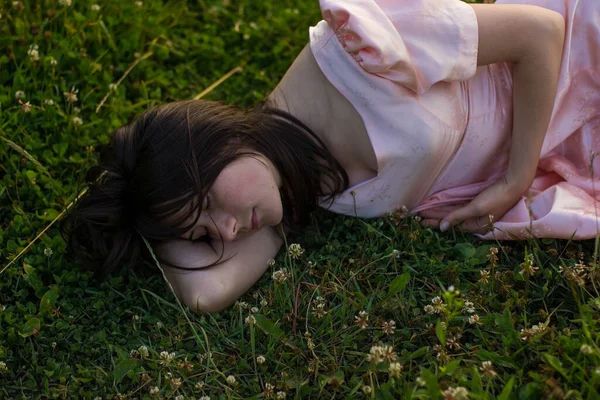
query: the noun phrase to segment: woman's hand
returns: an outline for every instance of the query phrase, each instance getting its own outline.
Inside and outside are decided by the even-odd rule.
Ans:
[[[480,234],[484,234],[490,231],[490,214],[495,222],[503,217],[521,198],[528,189],[520,189],[524,186],[519,186],[507,182],[506,176],[504,176],[477,195],[472,201],[465,206],[448,213],[448,208],[441,207],[430,211],[425,210],[420,215],[425,218],[420,222],[422,226],[438,228],[438,226],[443,232],[452,226],[458,225],[461,231]]]

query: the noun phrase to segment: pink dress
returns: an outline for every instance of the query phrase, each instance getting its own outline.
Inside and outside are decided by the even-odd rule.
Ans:
[[[469,5],[458,0],[320,0],[323,20],[310,29],[310,46],[316,60],[326,77],[351,103],[362,117],[378,162],[378,176],[350,188],[336,198],[329,211],[366,218],[379,217],[404,205],[414,214],[443,205],[462,207],[507,171],[512,131],[512,73],[510,64],[502,63],[477,67],[478,28],[475,14]],[[495,3],[533,4],[555,10],[566,17],[566,36],[559,82],[551,121],[544,142],[535,180],[527,194],[502,218],[495,222],[496,232],[477,236],[483,239],[565,238],[584,239],[595,238],[598,227],[595,208],[600,196],[600,160],[595,159],[593,178],[589,167],[591,154],[600,150],[600,0],[499,0]]]

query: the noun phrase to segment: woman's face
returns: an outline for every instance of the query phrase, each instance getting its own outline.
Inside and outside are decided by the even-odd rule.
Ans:
[[[195,240],[207,235],[214,240],[220,240],[219,232],[226,243],[245,237],[266,226],[275,226],[281,222],[283,215],[283,209],[279,189],[281,185],[280,175],[270,160],[259,154],[242,156],[223,169],[208,192],[203,201],[201,214],[193,227],[182,235],[182,239]],[[195,211],[182,226],[192,223],[197,215]],[[189,205],[179,212],[189,212]]]

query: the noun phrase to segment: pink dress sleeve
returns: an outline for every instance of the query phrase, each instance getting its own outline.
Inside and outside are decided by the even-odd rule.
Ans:
[[[418,94],[425,93],[435,82],[467,80],[475,75],[477,64],[478,31],[475,13],[469,5],[459,0],[320,0],[323,19],[327,22],[344,48],[360,65],[365,71],[398,83]]]

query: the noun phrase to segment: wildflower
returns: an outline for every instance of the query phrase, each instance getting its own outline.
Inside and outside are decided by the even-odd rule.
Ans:
[[[589,355],[594,353],[594,351],[592,347],[586,344],[584,344],[580,347],[580,351],[584,354]]]
[[[26,114],[27,112],[28,114],[31,110],[31,105],[28,101],[24,103],[19,99],[19,102],[21,106],[21,111]]]
[[[498,374],[493,370],[493,366],[491,361],[483,361],[479,371],[483,372],[487,377],[494,378]]]
[[[362,387],[362,390],[365,395],[370,395],[372,393],[372,389],[371,386],[368,386],[366,385]]]
[[[266,360],[264,356],[261,355],[256,358],[256,362],[260,365],[264,363]]]
[[[383,332],[387,335],[390,335],[394,333],[396,323],[392,320],[388,321],[390,322],[385,322],[385,320],[382,324],[382,328]]]
[[[417,385],[421,386],[425,386],[426,384],[425,380],[421,377],[417,377],[416,380]]]
[[[149,356],[149,352],[147,347],[145,346],[140,346],[138,349],[138,351],[141,357],[144,358],[148,358]]]
[[[443,301],[439,296],[435,296],[431,301],[435,313],[439,313],[443,310],[444,306]]]
[[[19,90],[15,92],[15,98],[18,99],[24,99],[26,96],[24,91],[20,90]]]
[[[304,250],[299,244],[295,243],[294,243],[289,246],[288,253],[289,256],[294,259],[298,259],[304,252]]]
[[[471,301],[465,301],[463,308],[463,311],[468,312],[466,313],[472,314],[475,312],[474,305]]]
[[[424,311],[428,314],[434,314],[439,312],[439,310],[436,310],[433,306],[428,304],[424,307]]]
[[[262,299],[260,303],[261,306],[264,307],[268,305],[268,304],[267,300],[263,299]]]
[[[57,343],[53,341],[51,344],[52,349],[55,349],[57,345]]]
[[[496,247],[490,247],[489,249],[489,253],[487,257],[493,265],[497,260],[498,262],[498,258],[497,256],[498,252],[498,248]]]
[[[450,285],[447,290],[447,291],[451,293],[455,291],[455,289],[454,285]]]
[[[189,362],[187,359],[187,357],[185,357],[183,361],[178,362],[177,367],[182,370],[192,371],[194,366],[193,363]]]
[[[109,87],[109,91],[116,91],[117,87],[118,86],[114,83],[110,83],[108,87]]]
[[[53,253],[52,249],[50,248],[45,248],[44,250],[44,254],[45,256],[50,257]]]
[[[39,61],[39,57],[38,46],[37,44],[32,44],[27,52],[30,61],[34,62]]]
[[[448,389],[443,392],[444,398],[444,400],[468,400],[468,391],[467,389],[463,387],[459,387],[453,388],[454,387],[449,387]]]
[[[159,329],[163,327],[163,323],[159,321],[156,322],[156,327]]]
[[[236,301],[235,304],[240,310],[247,309],[249,308],[249,306],[247,302],[241,301]]]
[[[72,2],[71,0],[58,0],[59,5],[65,7],[71,6]]]
[[[141,7],[143,6],[143,2],[141,1],[136,1],[135,4],[137,7]]]
[[[388,373],[389,372],[390,377],[399,378],[401,374],[403,367],[400,363],[394,362],[389,365]]]
[[[325,300],[322,296],[317,296],[312,302],[312,307],[311,305],[312,312],[315,317],[319,319],[323,318],[323,317],[329,312],[325,310],[326,304]]]
[[[100,10],[100,6],[97,4],[92,4],[91,6],[91,10],[96,12]]]
[[[525,257],[525,262],[521,263],[520,266],[521,267],[520,274],[523,275],[530,277],[534,275],[536,273],[535,272],[540,268],[533,265],[534,261],[534,257],[533,254],[527,254]]]
[[[287,268],[283,268],[273,273],[272,277],[276,282],[281,283],[285,282],[291,275],[287,270]]]
[[[174,400],[184,400],[184,396],[182,395],[178,395],[174,397]]]
[[[267,263],[269,267],[273,267],[275,264],[276,263],[274,259],[272,259],[272,258],[268,260]]]
[[[474,314],[468,318],[468,322],[471,324],[477,324],[479,322],[480,318],[477,314]]]
[[[252,307],[250,310],[251,314],[255,314],[258,313],[259,309],[256,307]]]
[[[53,58],[50,58],[50,66],[52,67],[56,67],[57,63],[57,60]]]
[[[137,359],[140,355],[139,351],[134,349],[130,351],[129,356],[129,357],[133,359]]]
[[[414,219],[417,223],[420,223],[422,219],[423,218],[417,215],[416,216],[415,214]]]
[[[6,372],[8,369],[5,362],[1,361],[0,362],[0,372]]]
[[[210,400],[210,397],[208,396],[203,396],[198,400]]]
[[[368,313],[365,311],[360,311],[358,315],[356,316],[355,317],[355,322],[361,329],[365,329],[369,324],[368,323]]]
[[[196,389],[202,389],[200,388],[204,387],[204,382],[202,381],[200,381],[198,382],[194,385]]]
[[[232,375],[228,375],[226,379],[227,383],[231,385],[235,385],[236,383],[236,378]]]
[[[400,258],[400,253],[397,249],[393,249],[392,252],[392,256],[396,258]]]
[[[54,101],[51,99],[45,99],[44,102],[45,105],[49,105],[50,106],[54,105]]]
[[[140,316],[136,314],[137,315],[133,315],[132,318],[132,320],[137,321],[139,321],[140,317]]]
[[[245,318],[245,323],[250,325],[254,325],[256,322],[256,321],[255,317],[251,315]]]
[[[182,383],[181,378],[171,378],[170,381],[170,383],[173,389],[178,389],[181,385]]]
[[[169,353],[166,351],[162,351],[160,354],[161,361],[161,365],[169,365],[170,362],[174,359],[176,355],[174,352],[170,353]]]
[[[563,266],[559,267],[559,271],[567,280],[572,282],[576,284],[581,287],[585,286],[586,271],[587,267],[582,263],[579,263],[574,266],[567,266],[563,267]]]
[[[480,270],[480,276],[479,283],[484,285],[489,283],[490,273],[488,270]]]
[[[384,362],[392,363],[392,362],[396,361],[396,354],[392,346],[387,345],[378,346],[376,345],[371,347],[369,355],[367,357],[367,361],[377,364]]]
[[[462,336],[460,333],[457,333],[456,336],[451,336],[447,338],[446,343],[446,344],[449,348],[458,349],[460,348],[460,344],[459,341]]]
[[[24,6],[22,2],[20,1],[13,1],[12,4],[13,7],[18,10],[23,10],[24,8]]]
[[[149,388],[149,394],[151,395],[155,395],[159,393],[160,389],[156,386]]]
[[[277,392],[276,398],[279,399],[285,399],[287,395],[286,394],[284,391],[281,391]]]
[[[274,394],[274,387],[272,384],[268,383],[266,383],[263,392],[263,396],[266,398],[271,398]]]
[[[539,335],[543,333],[547,330],[548,326],[548,322],[544,322],[546,323],[541,323],[537,325],[533,325],[531,328],[527,328],[521,329],[520,334],[521,334],[521,338],[524,342],[530,339],[535,336]]]
[[[63,94],[65,98],[66,101],[70,103],[73,103],[77,101],[77,97],[78,89],[75,89],[75,87],[72,87],[71,91],[67,92],[63,92]]]

